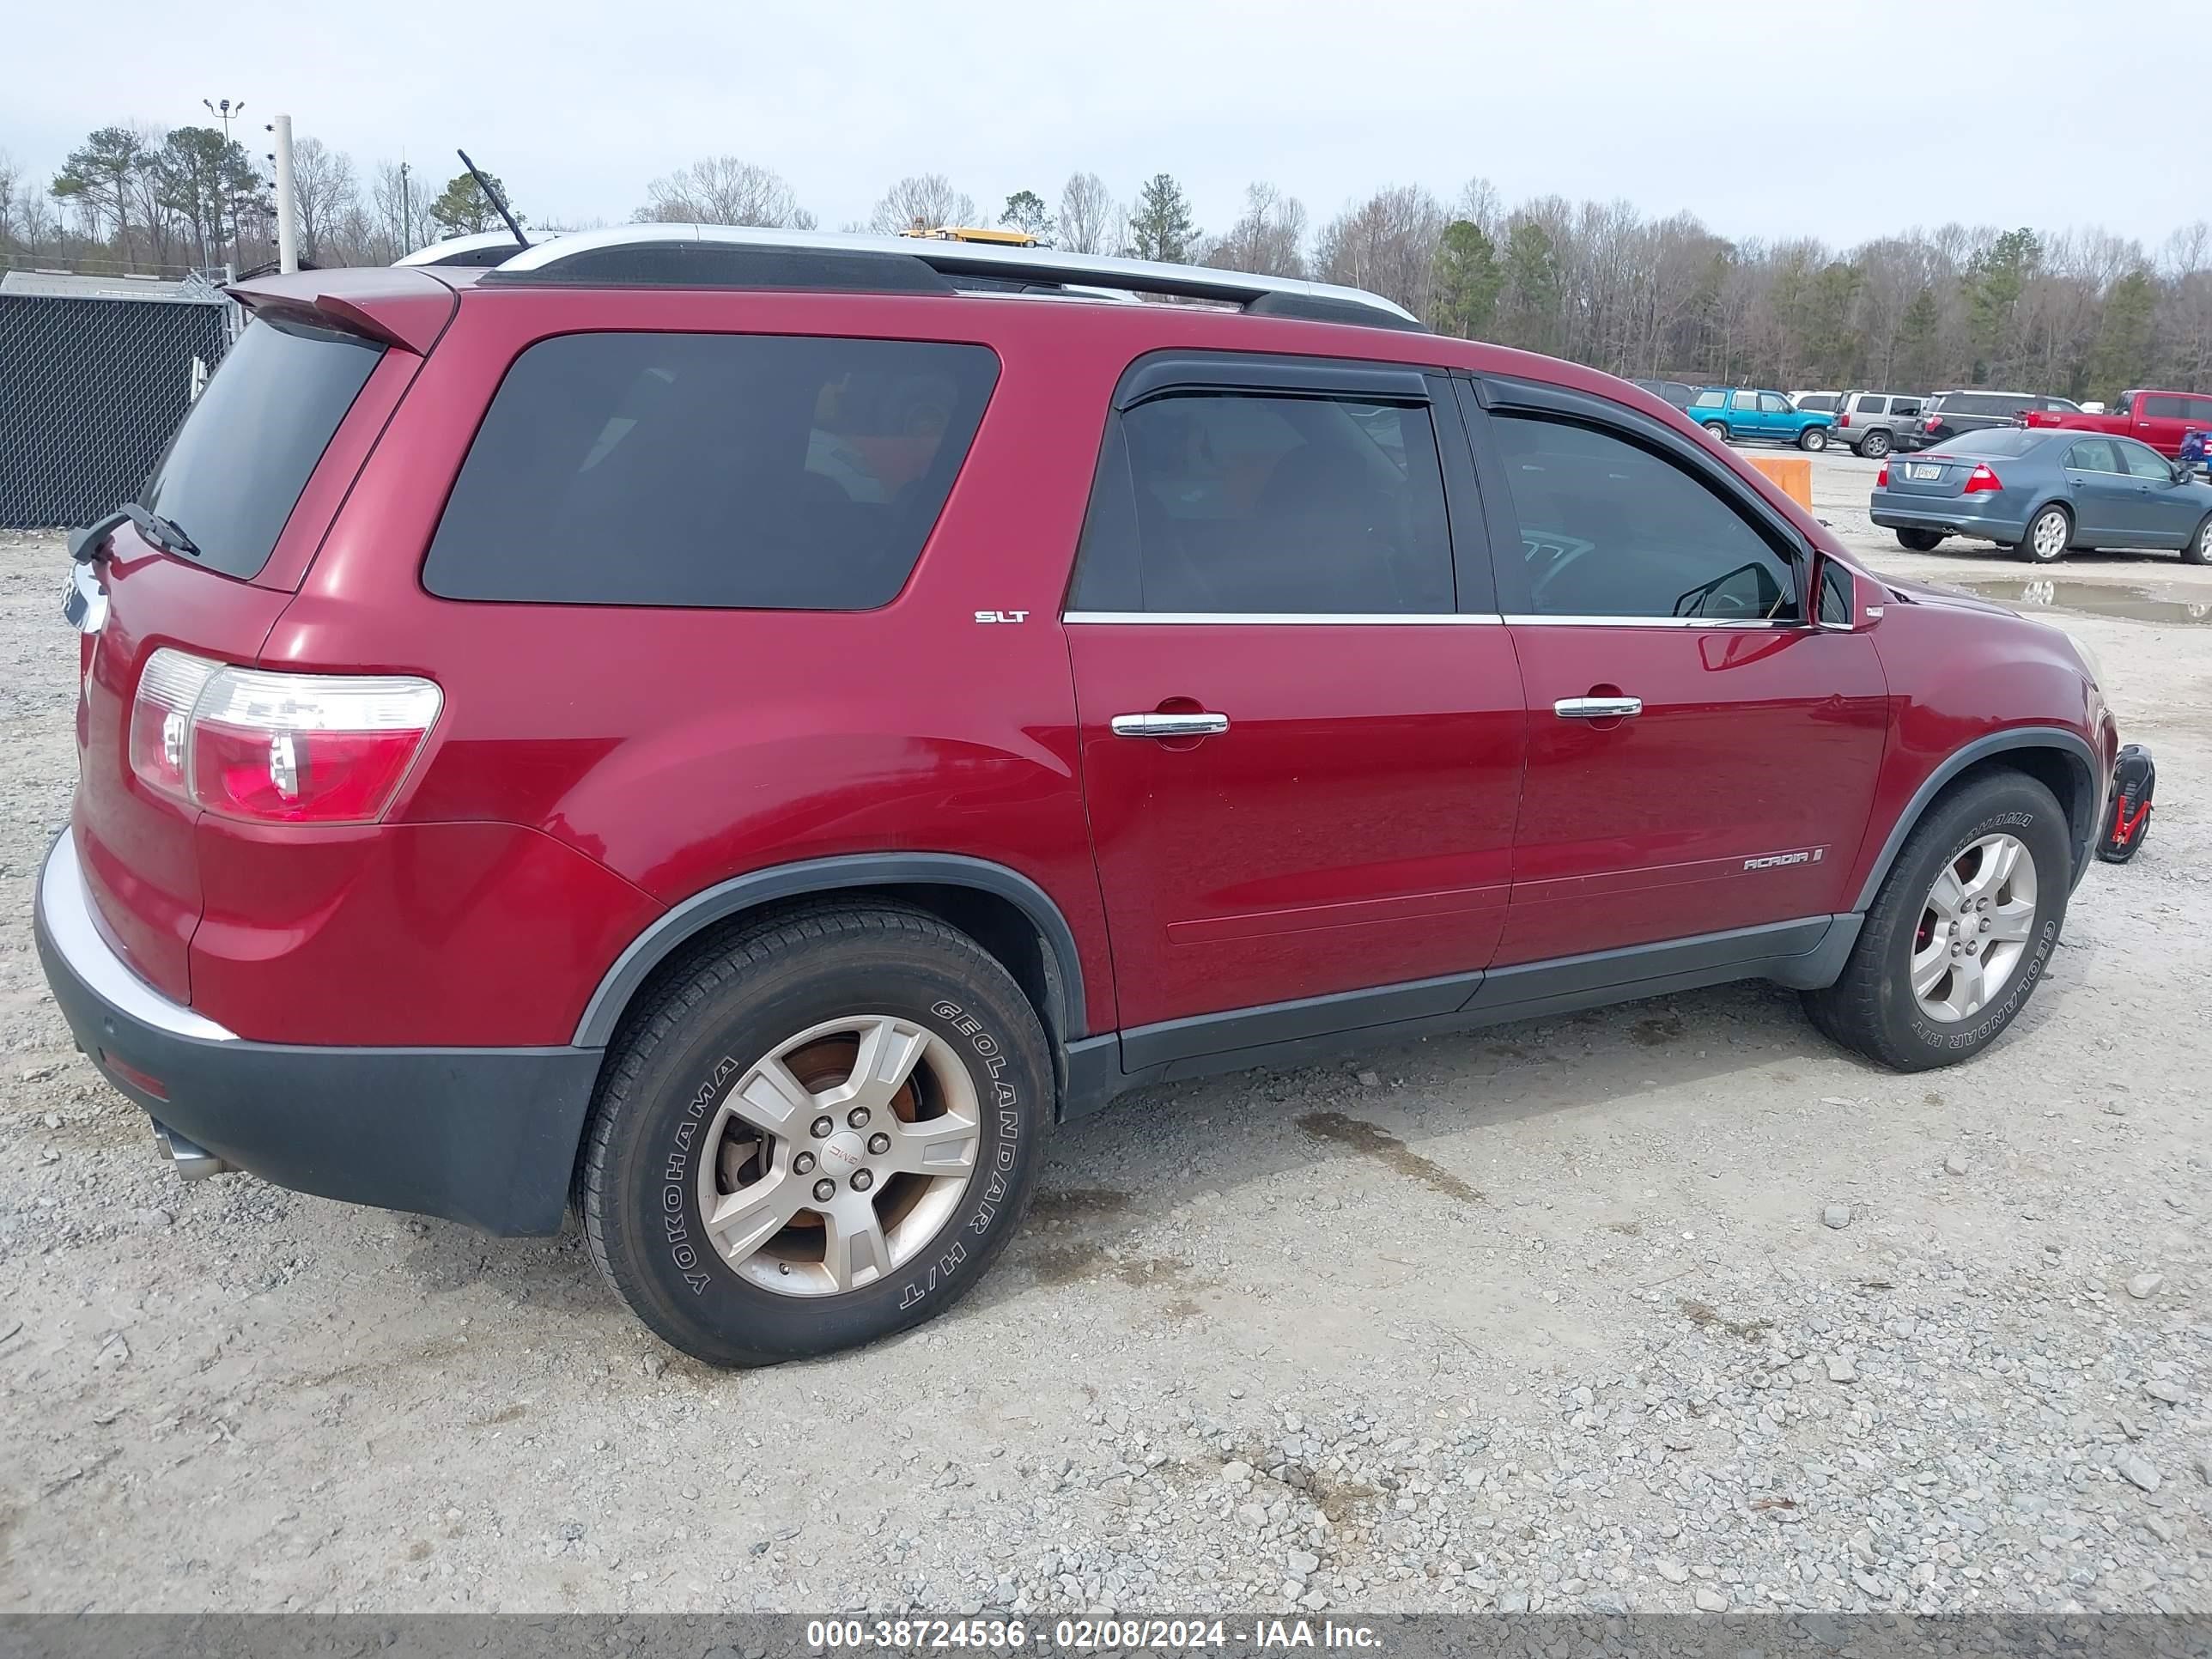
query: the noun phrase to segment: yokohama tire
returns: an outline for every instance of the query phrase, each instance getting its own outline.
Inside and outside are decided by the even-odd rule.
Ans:
[[[1830,1038],[1883,1065],[1905,1073],[1926,1070],[1971,1059],[1996,1039],[2026,1006],[2059,938],[2073,874],[2070,832],[2055,799],[2042,784],[2014,771],[1984,774],[1938,798],[1906,840],[1874,902],[1843,975],[1833,986],[1804,994],[1813,1022]],[[2017,963],[1987,1005],[1956,1022],[1934,1019],[1925,1012],[1911,981],[1911,969],[1933,888],[1944,872],[1978,842],[1998,836],[2015,839],[2033,860],[2036,891],[2032,927]]]
[[[632,1016],[610,1060],[586,1139],[578,1179],[578,1200],[592,1254],[610,1284],[639,1318],[670,1344],[712,1365],[750,1366],[826,1354],[901,1331],[944,1311],[976,1283],[1017,1228],[1031,1194],[1055,1098],[1046,1037],[1035,1012],[1003,967],[968,937],[926,914],[894,906],[839,906],[783,915],[681,966],[648,1007]],[[906,1259],[853,1273],[854,1287],[805,1295],[783,1291],[773,1243],[745,1255],[751,1278],[706,1233],[701,1182],[712,1192],[722,1154],[716,1132],[734,1097],[757,1066],[804,1034],[853,1019],[897,1024],[974,1103],[973,1166]],[[829,1140],[808,1140],[804,1127],[793,1128],[789,1146],[822,1153],[805,1170],[817,1178],[832,1174]],[[867,1201],[890,1204],[896,1177],[887,1173]]]

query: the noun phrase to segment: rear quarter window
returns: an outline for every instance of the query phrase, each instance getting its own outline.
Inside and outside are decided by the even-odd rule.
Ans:
[[[261,572],[316,465],[382,355],[382,348],[349,335],[294,324],[254,320],[225,356],[155,469],[143,496],[144,506],[174,523],[201,550],[198,564],[247,580]]]
[[[803,337],[593,332],[542,341],[526,350],[507,374],[465,459],[425,560],[424,586],[444,599],[564,604],[854,611],[887,604],[909,577],[970,447],[999,371],[996,356],[982,345]]]

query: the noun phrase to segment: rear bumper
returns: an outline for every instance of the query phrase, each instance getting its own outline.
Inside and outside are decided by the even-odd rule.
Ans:
[[[1916,497],[1878,490],[1871,496],[1869,515],[1874,525],[1887,529],[1923,529],[1948,534],[1988,538],[2008,545],[2019,544],[2027,532],[2025,519],[1982,514],[1972,510],[1972,502],[1966,497]]]
[[[36,947],[51,989],[78,1044],[109,1083],[162,1125],[230,1164],[295,1190],[337,1200],[447,1218],[501,1235],[557,1231],[602,1052],[580,1048],[414,1048],[310,1047],[246,1042],[142,981],[99,935],[71,837],[65,833],[50,851],[38,884],[33,917]]]

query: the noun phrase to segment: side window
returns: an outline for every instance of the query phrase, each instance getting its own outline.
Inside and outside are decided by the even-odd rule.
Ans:
[[[1698,392],[1688,407],[1701,410],[1717,410],[1725,406],[1727,393],[1720,389],[1706,389]]]
[[[422,580],[431,593],[456,599],[711,608],[862,610],[888,603],[907,581],[965,458],[999,372],[996,356],[984,346],[832,337],[606,332],[563,336],[530,346],[507,373],[469,451],[427,555]]]
[[[2183,418],[2191,422],[2212,426],[2212,398],[2191,397],[2183,399]]]
[[[1887,413],[1887,398],[1879,396],[1865,396],[1857,400],[1857,413],[1868,416],[1881,416]]]
[[[1759,407],[1761,413],[1790,413],[1792,406],[1787,398],[1777,392],[1761,392],[1759,396]]]
[[[1522,614],[1556,617],[1692,618],[1718,622],[1799,619],[1794,569],[1751,522],[1711,488],[1670,460],[1607,429],[1534,416],[1500,415],[1489,422],[1518,520],[1522,544],[1517,568],[1504,556],[1499,572],[1503,608]]]
[[[1922,415],[1925,407],[1919,400],[1909,398],[1898,398],[1892,400],[1890,412],[1893,418],[1917,417]]]
[[[2150,396],[2142,399],[2142,406],[2138,412],[2142,417],[2156,419],[2177,419],[2182,416],[2182,398],[2172,396]]]
[[[1213,614],[1449,614],[1456,602],[1443,483],[1431,417],[1426,407],[1219,392],[1155,398],[1121,415],[1108,440],[1087,521],[1071,610]]]
[[[2128,473],[2134,477],[2166,482],[2172,477],[2172,463],[2145,445],[2129,441],[2116,443]]]
[[[2065,465],[2073,470],[2115,474],[2124,471],[2111,440],[2086,440],[2073,446],[2068,453]]]

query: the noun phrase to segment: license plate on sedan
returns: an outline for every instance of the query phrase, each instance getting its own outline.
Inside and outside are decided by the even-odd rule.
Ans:
[[[1944,468],[1939,464],[1908,463],[1905,468],[1905,476],[1909,480],[1922,481],[1938,481],[1942,476]]]

